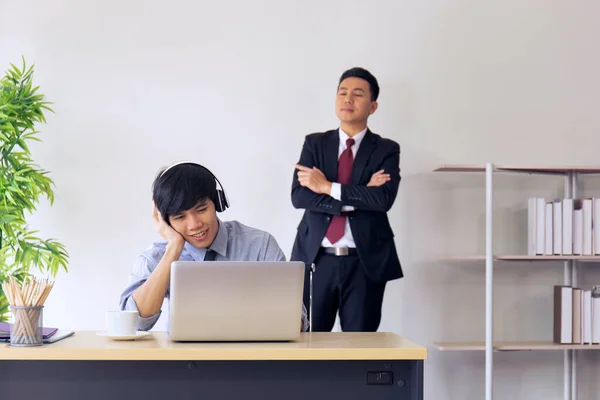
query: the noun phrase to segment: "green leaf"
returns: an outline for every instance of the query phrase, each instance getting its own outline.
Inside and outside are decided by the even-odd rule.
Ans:
[[[24,56],[20,68],[11,63],[4,77],[0,78],[0,277],[11,273],[19,273],[20,278],[24,279],[32,268],[37,268],[41,271],[55,276],[61,267],[67,272],[68,253],[63,245],[53,239],[41,239],[39,232],[28,230],[24,212],[34,212],[42,196],[49,198],[51,205],[54,201],[53,182],[48,172],[34,164],[30,150],[30,143],[43,141],[35,124],[46,123],[45,112],[54,112],[51,107],[52,103],[46,100],[39,87],[34,81],[34,65],[27,65]],[[0,292],[0,320],[2,317],[2,296]]]
[[[11,203],[16,205],[16,202],[15,202],[13,197],[11,193],[9,191],[5,191],[4,193],[7,198]]]
[[[19,219],[19,217],[14,215],[1,215],[0,213],[0,224],[2,224],[12,222]]]

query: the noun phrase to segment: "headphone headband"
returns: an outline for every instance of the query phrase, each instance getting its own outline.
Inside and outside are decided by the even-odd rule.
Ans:
[[[190,161],[181,161],[170,165],[161,173],[160,177],[162,177],[166,172],[175,167],[179,165],[188,164],[197,166],[202,168],[208,172],[215,180],[218,186],[216,190],[217,190],[217,199],[220,204],[215,204],[217,211],[221,212],[229,207],[229,201],[224,190],[223,186],[216,176],[207,168],[197,163]]]
[[[167,171],[176,166],[184,164],[189,164],[196,165],[202,167],[207,170],[209,170],[199,164],[195,163],[191,161],[181,161],[172,164],[165,169],[161,174],[160,176],[162,177]],[[212,172],[211,173],[212,175]],[[213,175],[214,177],[214,174]]]

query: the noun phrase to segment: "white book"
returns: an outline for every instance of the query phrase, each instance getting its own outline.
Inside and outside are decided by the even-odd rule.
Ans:
[[[593,218],[592,222],[593,228],[593,250],[595,255],[600,255],[600,198],[593,198]]]
[[[562,245],[562,238],[563,234],[562,229],[562,200],[555,200],[553,206],[553,253],[556,255],[561,255],[563,246]]]
[[[582,311],[583,307],[583,292],[581,288],[573,288],[572,293],[572,343],[577,344],[582,344],[583,342],[582,319],[583,315]]]
[[[583,212],[581,208],[581,202],[577,200],[574,202],[573,221],[573,255],[581,255],[583,248]]]
[[[593,253],[592,223],[592,219],[593,213],[592,206],[593,204],[592,199],[582,199],[583,221],[582,251],[582,255],[592,255]]]
[[[573,199],[563,199],[562,204],[562,255],[573,255]]]
[[[592,297],[592,343],[600,343],[600,297]]]
[[[591,304],[592,306],[591,290],[583,290],[583,310],[582,314],[583,332],[583,343],[588,344],[592,342],[592,323]]]
[[[545,255],[545,207],[546,201],[542,198],[536,198],[536,221],[537,225],[536,230],[536,255]]]
[[[554,288],[554,343],[565,343],[569,344],[573,342],[573,287],[561,286],[556,285]]]
[[[553,255],[553,203],[548,201],[545,205],[545,236],[544,255]]]
[[[536,229],[537,225],[536,220],[536,198],[529,198],[528,201],[528,256],[536,256]]]

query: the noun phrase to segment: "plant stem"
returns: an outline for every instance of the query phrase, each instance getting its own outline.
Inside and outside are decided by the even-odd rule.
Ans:
[[[28,128],[24,128],[21,132],[18,128],[14,130],[20,133],[17,135],[16,136],[16,140],[12,143],[11,143],[9,148],[8,149],[5,153],[3,158],[6,158],[12,151],[20,139],[23,134],[27,129]]]

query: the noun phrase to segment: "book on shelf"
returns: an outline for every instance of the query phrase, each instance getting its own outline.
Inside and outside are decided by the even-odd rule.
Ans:
[[[555,199],[549,202],[543,198],[529,198],[528,203],[528,214],[527,251],[529,256],[570,255],[587,256],[600,255],[600,229],[595,229],[600,223],[600,198],[564,199]]]
[[[583,294],[582,299],[582,329],[583,343],[591,343],[592,337],[591,333],[592,331],[591,327],[592,325],[591,309],[592,305],[591,290],[583,290],[582,293]]]
[[[592,230],[595,220],[600,227],[600,198],[593,198],[592,207]],[[596,235],[592,235],[593,245],[593,251],[595,255],[600,254],[600,233]]]
[[[563,208],[560,200],[555,200],[552,204],[552,209],[553,213],[552,217],[553,249],[553,255],[561,255],[563,251],[563,245],[562,243],[563,239],[562,216],[563,212]]]
[[[561,285],[554,285],[554,296],[553,341],[558,344],[600,344],[600,286],[594,286],[592,290],[588,290]]]
[[[592,240],[593,232],[592,209],[593,199],[589,198],[582,199],[582,255],[590,255],[594,254],[593,245],[593,238]]]
[[[573,223],[573,227],[572,225],[573,233],[573,255],[582,255],[583,243],[582,241],[583,237],[583,215],[582,204],[581,200],[574,200]]]
[[[561,226],[562,228],[562,255],[573,255],[573,212],[574,208],[573,203],[573,199],[564,199],[559,202],[562,204],[562,216],[561,214],[562,222]]]
[[[545,213],[544,233],[545,237],[544,250],[544,255],[554,255],[553,242],[553,219],[554,215],[553,210],[553,202],[545,202],[545,209],[544,213]]]
[[[573,338],[573,331],[572,327],[573,321],[573,290],[571,287],[555,285],[554,290],[554,343],[569,344],[574,343]]]
[[[581,311],[582,307],[582,290],[579,288],[573,288],[572,311],[572,339],[573,337],[572,343],[581,344],[582,342],[582,329],[581,331],[582,324],[581,319],[582,315]]]

